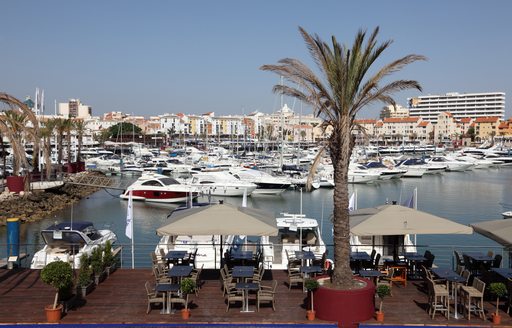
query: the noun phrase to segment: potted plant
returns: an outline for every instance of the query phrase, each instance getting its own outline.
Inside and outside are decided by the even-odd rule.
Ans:
[[[115,265],[115,259],[112,253],[112,245],[110,240],[108,240],[105,244],[105,246],[103,252],[103,264],[108,277],[112,269],[112,272]]]
[[[101,247],[97,247],[92,251],[91,256],[91,265],[94,276],[95,285],[99,285],[100,278],[104,268],[102,251]]]
[[[386,285],[378,285],[376,292],[378,296],[380,299],[379,311],[376,313],[376,317],[377,321],[382,322],[384,321],[384,314],[382,310],[383,301],[385,297],[390,295],[391,291],[390,286]]]
[[[41,270],[41,280],[45,283],[53,287],[56,291],[53,305],[47,305],[45,309],[48,322],[55,323],[60,322],[63,307],[62,304],[58,304],[59,296],[60,295],[72,288],[73,282],[73,269],[69,263],[60,261],[56,261],[48,264]]]
[[[93,281],[92,276],[93,272],[91,268],[91,261],[89,255],[84,253],[80,258],[80,268],[76,283],[77,287],[77,294],[79,290],[81,295],[84,299],[87,293],[87,290]]]
[[[181,280],[180,289],[186,299],[185,305],[185,309],[181,310],[183,320],[184,319],[188,319],[190,316],[190,311],[188,308],[188,295],[194,292],[195,288],[196,288],[196,284],[194,280],[190,278],[185,278]]]
[[[501,282],[494,282],[489,285],[489,292],[497,298],[496,305],[496,312],[492,314],[492,322],[497,325],[501,323],[501,317],[499,314],[499,298],[505,296],[507,293],[507,289],[505,284]]]
[[[313,291],[317,289],[319,286],[319,282],[315,279],[313,279],[309,278],[311,279],[306,279],[304,283],[304,286],[309,293],[310,295],[310,310],[307,311],[307,316],[308,320],[314,320],[315,318],[314,303],[313,295]]]

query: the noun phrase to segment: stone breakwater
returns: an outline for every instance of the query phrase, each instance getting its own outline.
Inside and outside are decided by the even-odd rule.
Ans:
[[[6,191],[0,194],[0,226],[6,225],[6,218],[18,218],[23,222],[34,222],[49,217],[51,213],[60,210],[85,197],[99,190],[99,188],[80,185],[64,184],[62,187],[54,191],[40,191],[18,194],[11,193]],[[78,173],[81,174],[93,174],[91,173]]]

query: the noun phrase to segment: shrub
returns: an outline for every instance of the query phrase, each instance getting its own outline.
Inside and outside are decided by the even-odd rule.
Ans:
[[[73,270],[70,263],[61,261],[57,261],[47,264],[41,271],[41,280],[45,283],[53,287],[56,291],[53,307],[55,309],[57,305],[59,294],[60,293],[71,288],[73,284]]]

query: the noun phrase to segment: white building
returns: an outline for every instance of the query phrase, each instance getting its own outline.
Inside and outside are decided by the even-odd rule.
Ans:
[[[418,116],[425,120],[436,123],[439,114],[443,112],[450,112],[455,119],[460,119],[465,117],[469,117],[474,119],[478,117],[487,117],[491,116],[496,117],[503,118],[505,110],[505,93],[501,92],[492,92],[490,93],[468,93],[464,94],[454,93],[448,93],[444,95],[432,95],[408,98],[409,110],[410,116]]]
[[[78,118],[87,119],[92,116],[92,107],[82,104],[79,99],[69,99],[68,103],[58,103],[58,113],[65,118]]]
[[[380,115],[380,119],[388,118],[403,117],[409,117],[409,110],[406,108],[398,104],[394,106],[392,105],[388,105],[382,108]]]

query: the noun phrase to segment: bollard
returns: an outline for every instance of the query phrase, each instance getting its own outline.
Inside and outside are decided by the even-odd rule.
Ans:
[[[20,222],[19,218],[7,218],[7,246],[8,266],[9,270],[13,268],[14,262],[17,262],[19,257],[19,249],[20,243],[19,245],[20,233]],[[16,259],[13,262],[12,259]]]

